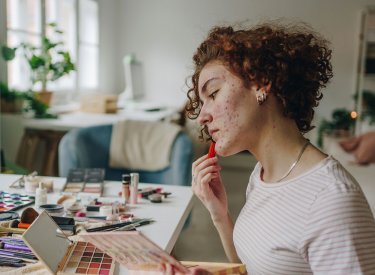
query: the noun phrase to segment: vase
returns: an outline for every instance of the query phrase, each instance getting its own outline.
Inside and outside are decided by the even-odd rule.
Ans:
[[[48,106],[50,106],[52,99],[53,93],[52,91],[44,90],[43,91],[35,92],[34,93],[35,98],[40,101],[44,103]]]
[[[18,98],[10,100],[6,100],[6,99],[0,97],[0,109],[2,113],[20,113],[22,112],[24,100],[22,98]]]

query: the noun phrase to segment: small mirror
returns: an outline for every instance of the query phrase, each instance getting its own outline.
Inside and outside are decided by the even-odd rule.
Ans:
[[[71,244],[71,242],[63,233],[58,226],[45,210],[43,211],[24,234],[22,236],[25,241],[38,258],[44,263],[53,274],[57,273],[59,266],[63,259]]]

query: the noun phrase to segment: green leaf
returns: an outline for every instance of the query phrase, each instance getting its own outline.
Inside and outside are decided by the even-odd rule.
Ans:
[[[14,59],[15,57],[15,53],[17,49],[18,48],[10,48],[6,46],[2,46],[2,55],[5,61],[9,61]]]
[[[39,56],[33,55],[32,56],[30,60],[29,59],[29,64],[32,70],[36,70],[36,69],[45,65],[45,63],[44,59]]]

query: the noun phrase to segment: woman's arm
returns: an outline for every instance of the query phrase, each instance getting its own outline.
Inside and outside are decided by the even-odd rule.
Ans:
[[[241,262],[237,254],[234,246],[233,237],[233,233],[234,225],[232,219],[229,214],[228,212],[227,215],[222,217],[221,219],[217,219],[213,218],[213,221],[221,239],[222,244],[227,257],[230,262],[235,263],[239,263]]]
[[[205,155],[194,162],[192,168],[193,174],[192,187],[193,191],[210,213],[212,219],[221,239],[226,255],[231,262],[240,262],[234,247],[233,238],[233,230],[234,226],[231,218],[228,212],[228,205],[226,193],[220,174],[221,167],[219,166],[217,157],[209,158]]]

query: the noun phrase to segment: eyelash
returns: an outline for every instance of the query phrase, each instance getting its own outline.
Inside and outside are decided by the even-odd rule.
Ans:
[[[214,100],[216,95],[217,94],[219,90],[217,90],[215,91],[208,96]]]

